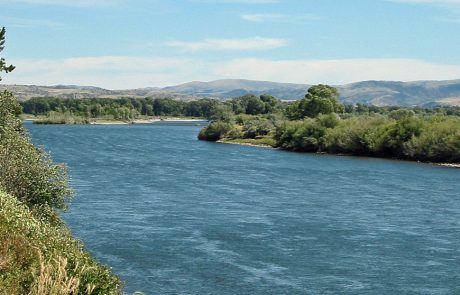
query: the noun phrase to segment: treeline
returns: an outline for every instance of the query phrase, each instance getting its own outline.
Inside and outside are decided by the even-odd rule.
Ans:
[[[175,116],[207,118],[211,120],[226,119],[239,114],[257,115],[266,114],[283,114],[288,118],[292,120],[298,119],[305,115],[312,116],[312,114],[297,113],[301,108],[311,110],[318,108],[332,109],[336,113],[356,115],[357,114],[388,114],[395,110],[401,109],[401,107],[380,107],[362,104],[352,105],[343,105],[339,103],[335,105],[329,105],[323,101],[312,101],[310,107],[299,105],[306,104],[305,99],[294,102],[283,102],[270,95],[247,95],[224,101],[208,98],[190,101],[184,101],[166,98],[125,98],[117,99],[103,98],[67,99],[50,97],[38,98],[33,98],[27,101],[21,102],[24,114],[56,116],[60,115],[63,118],[74,117],[69,121],[79,123],[88,122],[88,119],[99,118],[130,121],[143,116]],[[411,110],[417,114],[438,114],[452,116],[460,116],[460,107],[439,106],[434,108],[424,108],[416,107]]]
[[[20,103],[25,114],[41,115],[58,114],[70,114],[85,118],[103,118],[119,120],[130,120],[135,119],[141,116],[175,116],[198,117],[213,119],[219,118],[234,114],[245,113],[254,115],[259,114],[270,113],[276,110],[280,103],[276,98],[266,95],[257,96],[251,95],[247,95],[224,102],[214,99],[204,99],[189,101],[176,100],[167,98],[130,98],[112,99],[108,98],[76,99],[67,99],[50,97],[34,98]]]
[[[238,115],[226,120],[220,120],[214,121],[200,132],[199,139],[214,141],[219,140],[268,145],[288,150],[303,152],[320,152],[395,158],[422,161],[460,163],[460,120],[457,107],[430,109],[414,108],[413,109],[388,107],[384,108],[363,106],[345,106],[338,101],[339,94],[335,88],[325,85],[317,85],[310,88],[305,98],[289,104],[282,112],[255,116]]]

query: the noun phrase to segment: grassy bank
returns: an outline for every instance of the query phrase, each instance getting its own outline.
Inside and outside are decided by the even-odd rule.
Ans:
[[[0,191],[0,295],[27,294],[31,295],[80,294],[120,294],[120,279],[114,276],[109,268],[101,265],[90,256],[81,243],[74,239],[65,226],[54,226],[36,217],[28,207],[9,194]]]
[[[218,142],[222,143],[235,144],[245,145],[254,146],[269,147],[273,147],[277,146],[275,140],[271,137],[262,137],[258,138],[253,138],[255,139],[249,138],[223,138],[219,140],[218,141]]]
[[[68,204],[73,195],[73,191],[69,186],[69,180],[65,166],[61,164],[55,164],[46,152],[34,146],[19,117],[20,106],[12,94],[6,91],[0,93],[0,295],[34,295],[121,294],[121,281],[110,270],[93,259],[80,242],[72,237],[68,229],[60,217],[60,213],[68,208]]]
[[[396,109],[388,112],[384,111],[377,113],[346,112],[346,108],[337,101],[338,93],[334,88],[324,85],[312,86],[304,99],[294,102],[281,112],[260,115],[240,114],[214,121],[200,131],[198,138],[202,140],[252,144],[256,145],[260,144],[297,152],[323,153],[378,157],[437,163],[460,163],[460,117],[436,113],[419,112],[415,109]]]
[[[240,123],[216,121],[202,129],[199,135],[199,139],[204,140],[267,146],[298,152],[340,154],[388,158],[437,163],[460,164],[460,118],[456,117],[436,116],[414,116],[402,117],[397,119],[382,115],[370,116],[361,116],[342,118],[336,114],[330,114],[301,120],[270,119],[265,117],[251,117]]]

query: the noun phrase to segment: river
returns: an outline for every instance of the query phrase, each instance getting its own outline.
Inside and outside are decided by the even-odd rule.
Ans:
[[[58,125],[35,125],[26,123],[34,142],[45,147],[56,161],[68,163],[72,186],[77,192],[69,213],[62,214],[74,234],[84,242],[90,252],[102,262],[109,265],[126,283],[126,292],[142,291],[148,294],[460,294],[460,170],[417,163],[378,159],[294,153],[262,148],[205,142],[195,139],[200,128],[194,123],[161,123],[146,125],[80,126]]]

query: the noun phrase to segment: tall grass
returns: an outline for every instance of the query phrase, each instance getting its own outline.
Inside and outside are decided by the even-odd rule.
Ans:
[[[38,219],[27,206],[23,204],[14,197],[0,191],[0,295],[66,295],[121,294],[121,283],[119,278],[113,275],[110,269],[101,265],[90,256],[81,243],[73,238],[65,226],[54,226],[43,220]]]

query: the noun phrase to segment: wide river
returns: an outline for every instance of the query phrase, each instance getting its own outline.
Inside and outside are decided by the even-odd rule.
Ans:
[[[76,193],[70,212],[63,215],[75,235],[82,240],[93,255],[113,269],[126,283],[126,292],[142,291],[147,294],[460,294],[460,170],[416,163],[376,159],[293,153],[261,148],[203,142],[196,139],[200,127],[194,124],[164,123],[145,125],[79,126],[43,126],[26,123],[34,142],[44,146],[56,161],[67,163]]]

